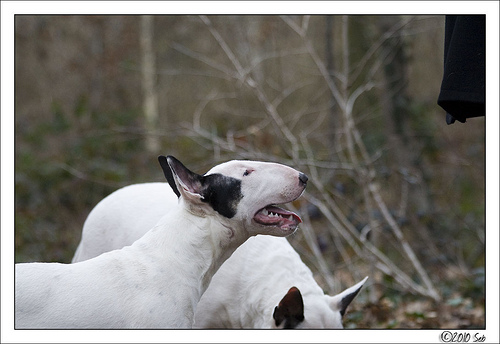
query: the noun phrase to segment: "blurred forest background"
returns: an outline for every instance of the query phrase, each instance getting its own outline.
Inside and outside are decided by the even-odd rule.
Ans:
[[[15,16],[15,262],[47,261],[70,262],[80,238],[82,226],[90,210],[106,195],[127,184],[164,180],[157,158],[160,153],[174,155],[199,174],[216,164],[233,158],[281,162],[307,173],[311,180],[303,198],[291,205],[305,220],[300,229],[289,239],[327,293],[334,294],[370,275],[368,282],[347,311],[345,323],[346,328],[485,328],[485,118],[446,126],[444,111],[436,105],[442,74],[444,30],[444,16]]]

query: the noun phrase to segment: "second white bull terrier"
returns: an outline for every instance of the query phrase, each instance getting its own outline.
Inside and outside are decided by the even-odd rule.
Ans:
[[[297,215],[275,205],[291,202],[300,196],[306,187],[307,177],[302,173],[281,164],[246,161],[231,161],[217,166],[202,176],[190,171],[179,161],[173,157],[160,156],[159,161],[169,184],[180,199],[179,205],[163,216],[155,226],[132,245],[103,254],[95,258],[74,264],[44,263],[32,263],[16,264],[15,275],[15,328],[191,328],[197,303],[208,286],[213,275],[224,261],[249,237],[259,234],[286,236],[294,232],[301,221]],[[106,228],[111,233],[120,233],[122,228]]]
[[[286,239],[259,235],[249,239],[225,262],[214,276],[208,288],[198,304],[195,314],[195,327],[202,328],[342,328],[342,317],[347,307],[360,290],[366,279],[335,296],[325,295],[314,279],[312,273]],[[177,207],[178,199],[165,183],[146,183],[127,186],[116,191],[101,201],[91,212],[85,222],[80,243],[74,257],[73,262],[89,259],[110,250],[129,245],[144,234],[144,229],[153,225],[161,216]],[[120,228],[119,233],[108,228]]]

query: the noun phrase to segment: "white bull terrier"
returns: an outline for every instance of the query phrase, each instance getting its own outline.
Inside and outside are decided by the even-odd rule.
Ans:
[[[342,328],[342,317],[347,307],[360,290],[366,279],[335,296],[325,295],[314,279],[312,273],[286,239],[259,235],[249,239],[225,262],[214,276],[208,288],[200,300],[195,313],[195,327],[202,328]],[[89,259],[105,252],[131,244],[137,239],[164,214],[171,211],[177,207],[178,199],[165,183],[145,183],[132,185],[120,189],[103,199],[90,213],[84,224],[81,241],[74,256],[73,262]]]
[[[281,164],[246,161],[232,161],[216,166],[203,176],[191,172],[175,158],[160,156],[159,161],[169,184],[180,199],[179,205],[164,215],[153,228],[130,246],[103,254],[96,258],[73,264],[45,263],[30,263],[16,264],[15,279],[15,325],[17,329],[28,328],[192,328],[195,309],[201,296],[208,286],[213,275],[224,261],[249,237],[259,234],[286,236],[294,232],[301,221],[298,215],[275,206],[298,199],[306,187],[307,177],[302,173]],[[127,228],[113,228],[110,233],[120,233]]]

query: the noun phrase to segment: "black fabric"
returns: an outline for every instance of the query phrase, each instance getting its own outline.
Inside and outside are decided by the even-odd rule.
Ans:
[[[485,19],[485,15],[452,15],[446,16],[445,23],[444,72],[438,103],[446,112],[446,120],[449,125],[457,120],[464,123],[467,118],[485,116]]]

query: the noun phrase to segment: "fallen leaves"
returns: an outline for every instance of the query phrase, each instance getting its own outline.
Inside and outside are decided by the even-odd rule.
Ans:
[[[474,300],[471,298],[464,298],[458,295],[452,295],[451,297],[438,303],[431,300],[423,299],[417,299],[413,296],[404,297],[396,301],[384,296],[378,303],[367,303],[363,305],[353,303],[344,317],[344,324],[345,328],[376,328],[380,329],[403,328],[438,329],[456,329],[485,328],[485,306],[484,299]]]

